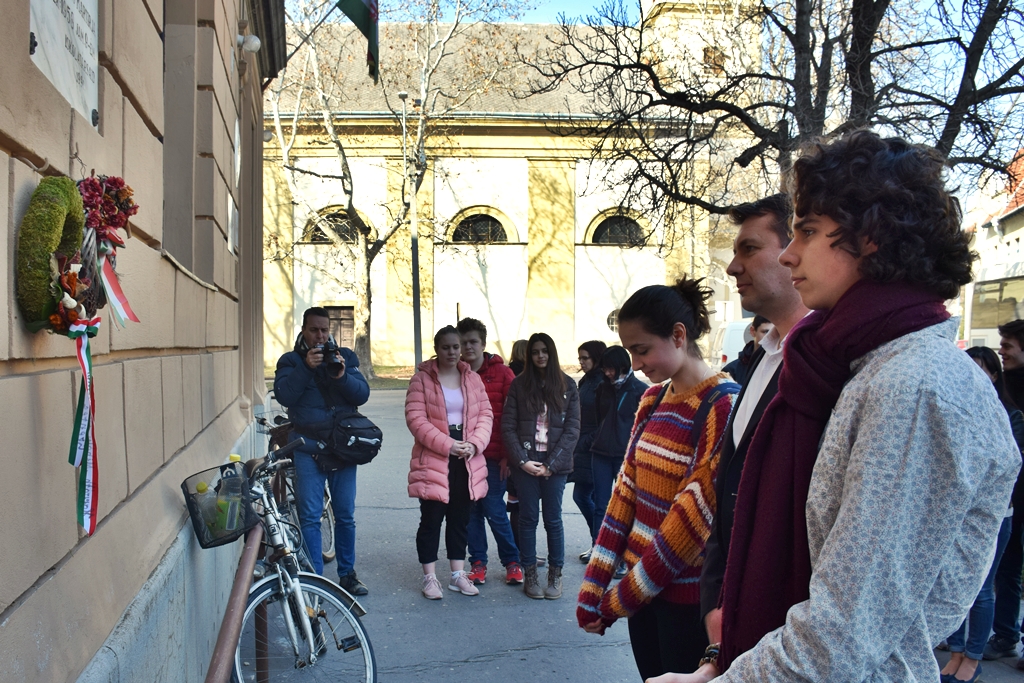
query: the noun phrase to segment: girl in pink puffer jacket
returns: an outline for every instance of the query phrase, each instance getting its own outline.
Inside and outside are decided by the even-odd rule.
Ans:
[[[445,534],[446,549],[452,573],[448,589],[467,595],[477,595],[479,591],[468,578],[464,570],[469,516],[472,502],[483,498],[487,491],[487,471],[483,452],[489,442],[492,426],[492,412],[483,382],[467,363],[460,361],[460,337],[455,327],[447,326],[434,335],[436,357],[421,364],[410,382],[405,405],[406,422],[415,440],[411,456],[408,495],[420,500],[421,519],[416,538],[417,550],[424,574],[422,593],[429,599],[441,599],[442,593],[435,571],[442,522],[446,521]]]

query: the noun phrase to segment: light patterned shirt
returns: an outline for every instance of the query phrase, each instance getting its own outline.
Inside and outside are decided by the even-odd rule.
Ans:
[[[873,682],[938,681],[939,669],[931,649],[959,626],[974,601],[991,564],[997,535],[1021,462],[1005,413],[988,378],[964,352],[955,347],[956,319],[890,341],[852,363],[853,375],[842,391],[825,432],[813,472],[806,508],[812,574],[809,599],[790,608],[785,625],[766,635],[755,648],[741,656],[717,682],[869,681]]]

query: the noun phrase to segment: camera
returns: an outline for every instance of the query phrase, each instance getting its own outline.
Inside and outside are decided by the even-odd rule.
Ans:
[[[341,359],[341,349],[331,340],[329,340],[322,345],[323,361],[329,373],[334,374],[338,373],[343,367],[343,363]]]

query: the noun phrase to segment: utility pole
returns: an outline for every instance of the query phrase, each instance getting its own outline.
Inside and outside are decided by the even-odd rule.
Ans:
[[[402,91],[397,94],[402,103],[402,136],[403,158],[403,200],[409,204],[411,243],[412,273],[412,292],[414,348],[415,368],[419,366],[422,361],[422,347],[419,264],[418,239],[417,192],[416,174],[414,173],[408,198],[405,195],[405,187],[409,180],[407,146],[407,116],[406,101],[409,93]],[[417,152],[414,168],[419,172],[419,156]]]

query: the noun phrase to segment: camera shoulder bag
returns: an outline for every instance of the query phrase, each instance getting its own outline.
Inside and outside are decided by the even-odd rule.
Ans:
[[[327,406],[335,410],[332,420],[310,428],[310,435],[318,440],[319,452],[313,456],[322,471],[331,472],[353,465],[367,464],[375,458],[381,449],[383,435],[381,430],[369,419],[354,409],[348,412],[339,412],[337,406],[333,406],[324,387],[317,379],[316,384],[324,399]]]

